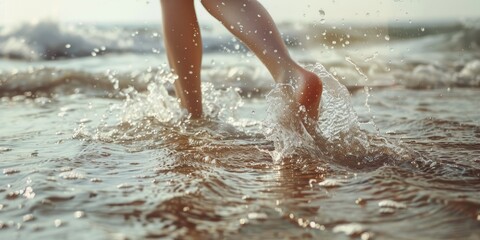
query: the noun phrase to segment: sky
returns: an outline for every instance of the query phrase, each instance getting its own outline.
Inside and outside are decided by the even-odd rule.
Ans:
[[[319,21],[324,18],[326,23],[334,23],[339,21],[352,22],[377,22],[408,21],[453,20],[480,19],[480,0],[357,0],[259,0],[270,12],[273,17],[277,22],[291,21]],[[49,19],[64,22],[76,23],[80,22],[87,23],[93,22],[98,23],[155,23],[161,21],[159,0],[0,0],[0,25],[11,24]],[[214,21],[202,7],[199,0],[195,0],[199,19],[203,22],[209,22]],[[326,13],[324,17],[320,14],[320,9]]]

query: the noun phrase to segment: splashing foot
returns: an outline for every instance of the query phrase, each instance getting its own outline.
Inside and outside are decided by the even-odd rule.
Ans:
[[[283,123],[286,119],[292,125],[292,121],[301,123],[306,130],[312,135],[315,131],[315,127],[319,117],[319,106],[323,88],[321,79],[314,73],[306,70],[300,67],[299,67],[293,71],[289,71],[281,76],[281,82],[287,83],[287,86],[293,86],[293,93],[291,90],[287,91],[283,91],[286,97],[292,100],[294,100],[284,108],[288,111],[287,116],[283,116]]]
[[[298,77],[295,89],[295,97],[298,102],[301,106],[305,107],[307,117],[310,121],[317,122],[319,116],[319,110],[318,112],[323,86],[321,80],[317,75],[309,71],[303,70],[300,77]]]

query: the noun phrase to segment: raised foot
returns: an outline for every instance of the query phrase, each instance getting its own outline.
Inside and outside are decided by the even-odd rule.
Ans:
[[[319,111],[318,110],[322,93],[323,87],[321,80],[317,75],[311,72],[304,70],[298,78],[297,76],[297,85],[295,94],[296,98],[300,105],[305,106],[307,116],[309,121],[314,122],[318,120]]]

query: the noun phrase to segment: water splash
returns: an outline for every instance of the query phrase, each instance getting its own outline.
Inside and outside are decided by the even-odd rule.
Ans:
[[[172,75],[167,76],[163,76],[155,82],[149,84],[147,93],[140,93],[131,88],[125,91],[126,99],[122,107],[122,121],[132,123],[136,122],[147,117],[153,117],[161,122],[179,122],[188,117],[186,110],[181,108],[179,102],[178,98],[169,94],[167,86],[173,82]],[[204,115],[206,118],[223,120],[230,123],[235,117],[236,110],[243,104],[241,97],[238,93],[238,89],[230,88],[223,90],[216,90],[212,83],[202,83],[202,88]]]
[[[267,95],[268,108],[267,111],[267,117],[264,123],[263,133],[267,140],[272,141],[274,145],[274,150],[269,152],[273,159],[278,162],[284,157],[292,154],[299,149],[315,148],[315,142],[301,122],[299,117],[304,110],[295,102],[292,100],[293,86],[289,85],[279,85]]]
[[[292,102],[291,98],[285,97],[285,87],[288,91],[293,86],[277,86],[267,97],[269,107],[268,112],[268,117],[265,123],[264,134],[267,140],[273,141],[275,149],[269,153],[276,162],[294,155],[305,156],[305,159],[317,159],[314,161],[323,161],[328,163],[335,162],[351,168],[376,168],[389,162],[394,163],[399,161],[408,156],[409,151],[388,141],[377,133],[371,134],[361,129],[357,115],[350,102],[350,95],[346,87],[341,84],[319,64],[306,66],[307,69],[317,74],[322,80],[324,88],[320,108],[320,118],[315,127],[315,132],[308,132],[300,119],[302,108]]]
[[[107,112],[102,115],[101,123],[95,122],[81,122],[74,134],[75,138],[93,139],[108,142],[116,142],[124,144],[132,144],[138,141],[144,141],[153,142],[153,145],[145,144],[141,147],[155,147],[171,138],[184,137],[188,138],[200,135],[202,131],[209,131],[211,139],[219,135],[239,134],[229,124],[235,123],[237,109],[244,104],[236,88],[216,89],[212,83],[202,83],[204,120],[194,121],[190,120],[190,116],[186,110],[180,107],[179,99],[172,94],[172,85],[177,77],[173,74],[166,74],[161,70],[147,85],[147,91],[141,92],[132,87],[124,89],[121,93],[126,99],[118,104],[111,104]],[[207,130],[200,130],[205,127]]]
[[[351,129],[359,126],[358,117],[353,108],[350,102],[350,95],[345,86],[341,84],[320,64],[307,66],[307,69],[317,74],[322,79],[323,85],[323,90],[320,108],[320,118],[317,124],[317,131],[320,132],[323,137],[329,140],[332,140],[342,132],[347,132]]]
[[[289,85],[284,85],[278,86],[266,97],[269,104],[268,115],[266,122],[264,134],[268,140],[273,141],[275,150],[270,153],[273,159],[277,161],[301,149],[316,149],[314,152],[319,150],[315,138],[320,138],[324,141],[333,141],[342,132],[347,132],[353,127],[358,126],[357,117],[349,101],[349,94],[345,87],[329,74],[321,64],[307,66],[307,69],[317,74],[322,80],[324,87],[320,109],[321,116],[316,126],[316,130],[317,136],[312,136],[306,129],[300,120],[301,113],[303,109],[289,97],[284,96],[293,91],[293,86]]]
[[[315,73],[322,79],[324,88],[320,108],[320,120],[312,126],[306,127],[301,119],[306,110],[286,95],[292,96],[294,88],[290,85],[278,85],[267,95],[267,114],[262,126],[246,135],[263,134],[266,140],[273,144],[273,150],[266,150],[277,164],[291,156],[297,156],[310,162],[314,159],[321,162],[338,164],[352,168],[376,168],[390,162],[401,159],[404,149],[382,137],[377,133],[371,134],[361,129],[357,116],[350,102],[350,95],[347,89],[319,64],[306,66],[306,68]],[[137,141],[148,141],[139,148],[156,148],[171,141],[175,142],[179,139],[183,139],[187,142],[197,144],[195,139],[200,136],[198,144],[208,144],[215,139],[238,138],[245,135],[241,122],[236,116],[237,110],[243,103],[237,89],[217,89],[210,83],[203,83],[202,89],[205,121],[196,123],[189,120],[188,114],[179,105],[178,100],[169,90],[175,79],[174,75],[158,74],[153,81],[148,84],[147,91],[138,93],[133,87],[122,91],[126,99],[120,104],[112,105],[102,124],[94,129],[81,127],[75,132],[75,137],[84,137],[103,141],[133,144]],[[83,127],[96,123],[82,123]]]
[[[126,99],[121,108],[122,110],[121,121],[130,123],[131,124],[138,122],[146,117],[153,117],[161,122],[179,121],[186,114],[179,106],[178,99],[169,95],[167,88],[168,84],[175,80],[175,75],[168,75],[166,76],[160,76],[153,82],[148,85],[147,92],[143,93],[138,92],[132,88],[128,88],[124,92]]]

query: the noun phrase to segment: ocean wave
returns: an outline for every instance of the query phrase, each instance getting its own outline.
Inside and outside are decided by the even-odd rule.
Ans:
[[[160,45],[157,34],[142,34],[137,30],[118,28],[105,28],[93,26],[73,25],[60,25],[59,23],[51,21],[41,21],[34,23],[25,23],[15,26],[5,27],[0,33],[0,56],[17,59],[24,59],[35,60],[46,59],[51,60],[59,58],[71,58],[89,56],[94,56],[114,52],[151,52],[159,48]]]
[[[4,71],[0,70],[0,96],[13,96],[17,95],[43,93],[61,93],[66,94],[85,90],[84,92],[93,95],[100,94],[109,97],[119,96],[116,94],[130,87],[139,92],[146,91],[149,84],[158,82],[166,77],[172,79],[170,71],[163,68],[149,68],[145,70],[131,71],[122,71],[106,70],[102,72],[95,72],[83,70],[54,68],[52,67],[40,67],[21,70],[12,70]],[[251,96],[262,95],[268,93],[272,87],[273,81],[268,74],[252,65],[239,65],[220,68],[208,67],[202,69],[202,76],[204,76],[205,82],[212,83],[216,89],[225,89],[229,87],[237,88],[242,95]],[[166,83],[166,89],[173,94],[173,87],[171,83]]]
[[[64,24],[47,20],[37,22],[25,23],[0,28],[0,57],[15,59],[36,60],[55,60],[65,58],[73,58],[102,55],[110,53],[127,53],[158,54],[163,52],[161,26],[153,25],[124,26],[104,25]],[[205,52],[244,52],[248,50],[244,45],[225,31],[220,31],[217,29],[206,27],[202,32],[203,34],[202,39]],[[291,34],[286,34],[287,38],[285,42],[291,46],[299,45],[296,37]]]
[[[477,88],[480,87],[480,60],[473,60],[463,65],[450,67],[444,65],[424,64],[417,65],[412,71],[398,71],[395,73],[396,77],[401,84],[408,88],[415,89],[428,89],[437,88],[460,87],[473,87]]]
[[[81,89],[113,90],[126,88],[132,86],[139,90],[145,90],[148,82],[155,78],[156,74],[151,74],[147,72],[139,73],[118,73],[114,72],[94,73],[80,70],[49,68],[34,68],[22,71],[12,71],[4,72],[0,71],[0,96],[10,96],[19,94],[45,92],[43,93],[62,92],[67,93]]]
[[[0,57],[15,59],[38,60],[52,60],[64,58],[72,58],[101,55],[111,53],[126,53],[157,54],[163,52],[161,26],[153,25],[124,26],[108,25],[64,24],[48,20],[21,24],[0,28]],[[437,26],[433,25],[427,27],[427,31],[418,26],[360,26],[304,24],[283,23],[279,25],[285,42],[290,48],[301,47],[318,47],[335,48],[352,46],[356,44],[376,44],[396,40],[416,40],[422,47],[425,42],[429,45],[421,49],[439,51],[461,49],[478,49],[480,45],[480,29],[477,25],[451,24]],[[233,37],[225,30],[215,26],[203,26],[202,35],[205,52],[220,52],[231,53],[248,51],[244,45]]]
[[[65,69],[54,67],[37,67],[20,70],[15,69],[9,70],[0,70],[0,97],[4,96],[8,97],[27,94],[34,96],[38,93],[44,93],[48,94],[55,93],[66,94],[81,91],[91,95],[100,95],[108,97],[123,97],[117,94],[130,87],[140,92],[146,91],[149,84],[153,82],[157,82],[171,73],[165,68],[148,68],[144,70],[118,71],[108,69],[104,71],[93,71],[74,69]],[[392,77],[388,78],[383,75],[368,74],[369,82],[359,78],[352,73],[339,67],[334,68],[337,73],[343,76],[350,73],[349,77],[338,78],[341,84],[345,85],[348,90],[352,92],[362,89],[366,86],[373,89],[397,86],[403,86],[410,89],[428,89],[461,87],[480,88],[480,60],[472,60],[463,64],[454,66],[430,64],[419,64],[410,69],[401,69],[393,70]],[[240,94],[247,97],[264,96],[272,90],[274,83],[271,77],[262,66],[243,64],[233,66],[225,66],[219,67],[205,66],[202,70],[203,81],[211,84],[217,89],[224,89],[231,87],[238,89]],[[169,92],[173,93],[173,86],[169,84],[165,86]]]

